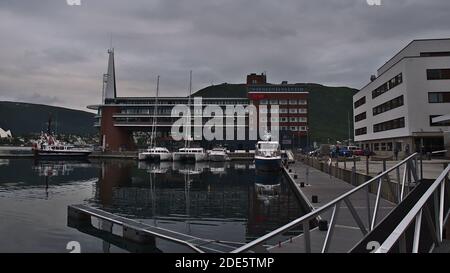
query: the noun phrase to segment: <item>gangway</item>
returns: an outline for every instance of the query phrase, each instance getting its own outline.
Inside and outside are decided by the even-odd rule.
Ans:
[[[113,214],[100,209],[95,208],[82,204],[78,205],[68,205],[68,225],[82,231],[88,231],[89,234],[94,234],[92,230],[92,218],[100,219],[103,228],[100,230],[109,232],[111,236],[106,236],[104,232],[100,232],[102,238],[114,238],[114,241],[118,242],[117,235],[112,237],[113,231],[113,226],[118,226],[122,227],[121,237],[122,237],[120,244],[124,245],[123,241],[127,241],[137,244],[155,246],[155,238],[166,240],[186,247],[197,253],[223,253],[232,251],[238,246],[233,242],[226,242],[201,238],[166,229],[161,227],[157,227],[124,217]]]
[[[409,210],[407,217],[412,211],[417,213],[410,217],[417,217],[418,210],[414,205],[414,201],[424,199],[429,192],[436,189],[436,183],[443,185],[442,181],[434,182],[431,186],[429,181],[418,187],[422,182],[419,160],[421,160],[419,153],[414,153],[392,167],[338,197],[324,205],[297,219],[233,251],[235,253],[254,252],[265,243],[282,235],[294,228],[301,228],[302,234],[291,240],[298,245],[297,250],[307,252],[329,252],[333,239],[335,244],[340,243],[335,237],[335,230],[344,227],[338,222],[341,215],[349,216],[356,224],[356,228],[352,228],[351,236],[358,236],[358,231],[361,238],[344,252],[356,251],[355,243],[364,241],[367,236],[373,236],[385,225],[384,219],[390,220],[403,208]],[[384,184],[395,199],[396,203],[391,212],[381,217],[380,208],[382,188]],[[399,238],[391,238],[397,223],[391,223],[390,227],[385,227],[384,233],[389,240],[384,243],[385,247],[393,240]],[[319,217],[329,220],[322,227],[311,226],[311,222]],[[365,192],[367,195],[367,205],[363,207],[354,206],[355,199],[360,204]],[[444,218],[440,216],[439,223],[440,236],[442,237],[442,223],[445,223]],[[371,189],[377,193],[373,203],[370,198]],[[414,192],[410,190],[417,187],[417,192],[408,199],[409,194]],[[440,196],[444,196],[444,186],[441,187]],[[323,236],[318,236],[319,230],[327,233]],[[408,218],[399,224],[403,224],[412,219]],[[391,179],[390,175],[395,177],[396,182]],[[444,210],[440,208],[439,213],[443,214]],[[367,211],[363,216],[360,211]],[[381,248],[384,246],[380,241]],[[441,174],[440,179],[444,179]]]

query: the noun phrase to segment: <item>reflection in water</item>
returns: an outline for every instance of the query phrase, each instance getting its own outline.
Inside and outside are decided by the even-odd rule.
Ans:
[[[147,252],[162,251],[167,252],[182,251],[175,245],[158,240],[156,246],[144,248],[121,241],[119,237],[105,233],[105,228],[100,228],[101,232],[93,230],[84,230],[80,232],[67,226],[67,205],[82,203],[156,226],[204,238],[244,243],[271,231],[304,214],[288,183],[280,173],[255,173],[254,166],[245,162],[200,162],[193,164],[183,164],[179,162],[163,162],[154,164],[122,160],[94,160],[90,162],[34,162],[30,160],[11,160],[10,165],[0,165],[0,198],[0,215],[9,225],[9,230],[14,232],[14,226],[20,224],[22,229],[32,229],[26,234],[38,241],[44,236],[53,242],[34,245],[22,244],[23,251],[41,251],[45,249],[60,252],[66,251],[59,245],[65,245],[66,241],[79,240],[88,252],[119,252],[123,249],[128,251]],[[18,233],[6,238],[4,228],[0,227],[0,251],[11,251],[11,244],[22,234]],[[33,197],[35,189],[51,190],[51,195],[37,201]],[[35,225],[24,225],[19,223],[35,220]],[[19,194],[25,202],[18,202],[16,198]],[[22,249],[19,242],[16,251]]]

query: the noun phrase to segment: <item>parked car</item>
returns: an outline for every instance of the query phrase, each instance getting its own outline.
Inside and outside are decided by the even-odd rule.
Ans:
[[[339,149],[339,156],[346,157],[351,157],[353,155],[352,150],[348,149],[348,147],[343,147]]]
[[[346,147],[352,152],[352,155],[359,156],[363,156],[364,154],[364,150],[356,146],[350,146]]]

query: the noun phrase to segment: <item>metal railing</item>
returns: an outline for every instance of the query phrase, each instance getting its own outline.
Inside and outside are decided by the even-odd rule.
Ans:
[[[342,203],[346,205],[359,228],[363,236],[374,229],[379,222],[377,220],[381,196],[382,185],[384,181],[388,182],[390,192],[395,195],[398,203],[403,200],[410,188],[411,183],[418,181],[418,153],[414,153],[395,165],[360,185],[345,193],[321,207],[259,238],[243,246],[236,249],[231,253],[238,253],[250,251],[268,241],[294,228],[302,226],[304,239],[304,248],[307,253],[311,251],[311,237],[310,232],[311,230],[310,221],[316,219],[326,212],[332,209],[332,212],[326,236],[321,248],[322,253],[328,252],[333,238],[333,234],[334,230]],[[357,212],[350,199],[354,194],[365,189],[367,190],[368,225],[366,226]],[[370,188],[373,184],[377,186],[375,204],[372,212],[370,206],[370,196],[369,194]],[[389,173],[396,171],[397,179],[397,188],[395,191],[390,182]],[[403,176],[399,175],[403,166]]]
[[[399,247],[401,252],[409,252],[406,248],[405,239],[404,237],[409,226],[414,222],[414,227],[413,240],[411,252],[415,253],[419,252],[419,245],[422,232],[421,230],[423,214],[425,215],[426,223],[428,226],[428,230],[433,241],[433,243],[428,251],[431,251],[435,247],[440,245],[443,240],[443,235],[444,225],[447,221],[450,213],[449,209],[445,209],[446,183],[448,183],[448,175],[450,172],[450,165],[445,168],[445,169],[421,197],[414,206],[397,226],[390,235],[375,252],[378,253],[388,253],[394,246],[398,242],[403,245]],[[434,197],[433,203],[435,224],[433,221],[430,209],[428,203],[431,197]]]

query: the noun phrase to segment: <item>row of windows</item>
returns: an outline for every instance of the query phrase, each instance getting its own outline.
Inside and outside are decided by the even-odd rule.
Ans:
[[[275,99],[266,100],[268,99],[262,99],[264,100],[260,100],[260,104],[265,105],[269,104],[274,105],[278,104],[283,105],[305,105],[307,104],[307,100],[303,100],[289,99],[290,100],[284,99],[279,100]]]
[[[361,98],[354,103],[354,107],[355,109],[364,104],[365,104],[366,100],[366,97],[365,96]]]
[[[280,122],[307,122],[308,120],[307,118],[303,117],[292,117],[288,118],[284,117],[280,118],[271,117],[270,120],[270,121],[275,122],[279,121]],[[260,117],[259,120],[265,122],[267,121],[267,117]]]
[[[393,147],[393,143],[391,142],[382,142],[380,143],[373,143],[374,151],[392,151]]]
[[[404,105],[404,100],[403,95],[400,96],[395,98],[380,105],[373,108],[373,116],[377,115],[390,110],[394,109],[403,105]]]
[[[391,120],[373,125],[373,131],[375,132],[379,132],[396,129],[405,127],[405,118],[403,117],[401,118],[399,118]]]
[[[450,69],[448,68],[446,69],[427,69],[427,80],[437,80],[446,79],[450,79]]]
[[[288,117],[290,118],[285,117],[281,117],[280,120],[280,122],[307,122],[307,118],[305,117]]]
[[[307,131],[307,127],[305,126],[280,126],[280,130],[283,131],[288,131],[286,130],[295,131],[302,131],[306,132]]]
[[[361,135],[367,134],[367,127],[361,127],[363,128],[359,128],[355,130],[355,134],[356,136]]]
[[[279,108],[279,113],[284,114],[291,113],[289,114],[294,114],[301,113],[299,114],[307,113],[307,109],[305,108]],[[269,111],[269,109],[265,108],[259,108],[259,112],[262,113],[267,113],[270,111],[270,113],[274,113],[278,112],[276,110],[271,108]]]
[[[304,88],[296,86],[252,86],[254,87],[249,87],[249,91],[252,92],[303,92],[304,90]]]
[[[356,122],[366,119],[366,112],[364,112],[355,116],[355,122]]]
[[[400,73],[374,90],[372,92],[372,98],[375,98],[388,91],[393,88],[402,83],[402,73]]]
[[[428,99],[429,103],[450,103],[450,92],[429,92],[428,95]]]
[[[204,98],[203,97],[203,101],[202,101],[204,105],[246,105],[248,104],[248,100],[208,100]],[[116,100],[111,100],[107,102],[112,102],[118,104],[122,104],[151,105],[155,103],[155,99],[145,100],[138,100],[118,99],[114,99]],[[171,105],[186,104],[186,106],[189,102],[187,98],[183,100],[158,100],[158,105]],[[194,101],[193,97],[192,99],[191,97],[191,103],[193,106]]]

